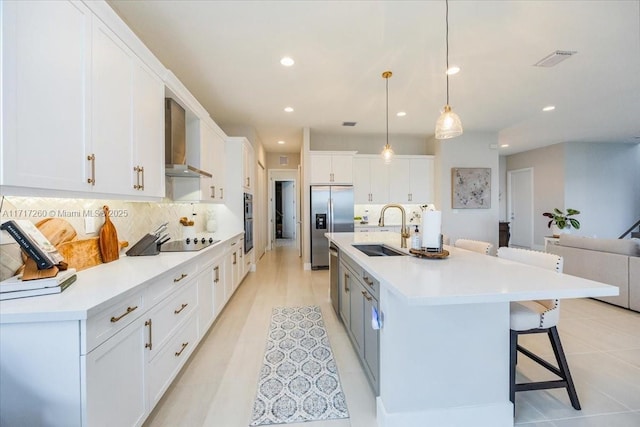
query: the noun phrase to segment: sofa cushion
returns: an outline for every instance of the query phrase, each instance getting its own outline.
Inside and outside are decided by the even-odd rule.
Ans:
[[[631,239],[607,239],[593,238],[569,235],[570,234],[562,234],[559,238],[558,245],[586,249],[596,251],[632,256],[640,256],[640,239],[633,238]]]

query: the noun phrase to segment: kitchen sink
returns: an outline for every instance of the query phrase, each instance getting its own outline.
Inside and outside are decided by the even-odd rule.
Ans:
[[[391,247],[386,245],[380,244],[354,244],[353,247],[359,250],[368,256],[404,256],[408,254],[402,252]]]

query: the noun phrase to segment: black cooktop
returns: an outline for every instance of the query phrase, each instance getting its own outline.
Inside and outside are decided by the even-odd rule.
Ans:
[[[181,241],[170,241],[161,245],[160,250],[162,252],[183,252],[198,251],[212,245],[213,244],[219,242],[219,240],[207,241],[202,241],[200,240],[195,243],[191,240],[188,244],[186,241],[179,240]]]

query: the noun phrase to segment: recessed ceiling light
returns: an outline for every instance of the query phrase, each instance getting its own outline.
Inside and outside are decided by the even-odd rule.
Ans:
[[[501,144],[500,146],[501,148],[505,148],[509,147],[509,144]]]
[[[460,73],[460,67],[456,66],[452,66],[448,68],[446,72],[447,75],[453,75],[458,73],[459,71]]]
[[[407,115],[407,113],[403,111],[401,111],[397,113],[398,118],[399,117],[403,117]]]
[[[285,141],[281,140],[280,139],[277,143],[281,145],[285,144]]]
[[[280,61],[280,63],[284,66],[289,67],[293,65],[294,65],[295,61],[292,58],[288,57],[283,57]]]
[[[541,110],[546,112],[548,111],[551,111],[555,109],[555,106],[551,105],[547,106],[546,106]]]
[[[294,111],[295,110],[291,107],[285,107],[284,110],[285,112],[289,112],[289,113]]]

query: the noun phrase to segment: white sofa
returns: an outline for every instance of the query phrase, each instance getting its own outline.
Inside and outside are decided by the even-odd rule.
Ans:
[[[626,308],[640,312],[640,239],[604,239],[583,237],[563,234],[555,245],[550,245],[548,251],[564,257],[564,273],[573,275],[617,286],[620,290],[619,295],[614,297],[603,297],[598,299]]]

